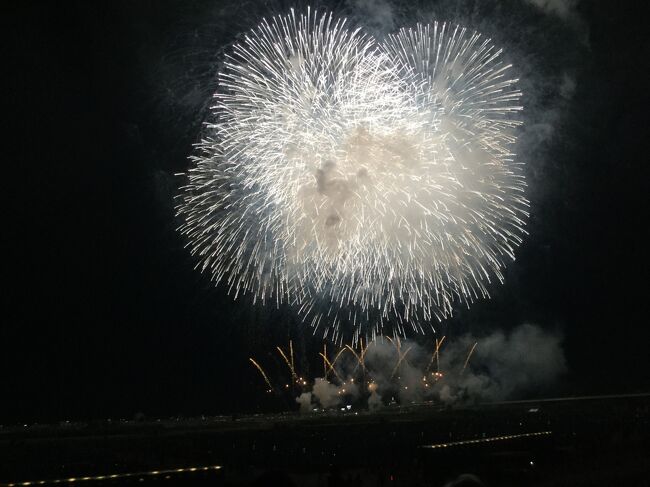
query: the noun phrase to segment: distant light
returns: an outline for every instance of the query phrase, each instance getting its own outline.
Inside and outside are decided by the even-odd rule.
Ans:
[[[475,444],[516,439],[528,437],[543,436],[547,436],[552,434],[552,431],[543,431],[539,432],[527,433],[519,434],[475,439],[428,445],[422,445],[421,448],[434,449],[442,448],[465,445]]]
[[[76,477],[72,477],[64,479],[33,481],[25,481],[16,483],[0,484],[0,486],[9,487],[55,484],[68,483],[76,483],[86,481],[96,481],[100,480],[137,477],[140,482],[145,481],[145,477],[150,476],[154,476],[162,474],[179,473],[187,473],[199,471],[219,470],[223,467],[219,465],[210,465],[212,466],[194,467],[189,467],[165,470],[157,470],[145,472],[141,472],[114,474],[109,474],[94,476]],[[171,478],[170,475],[166,475],[165,479]]]

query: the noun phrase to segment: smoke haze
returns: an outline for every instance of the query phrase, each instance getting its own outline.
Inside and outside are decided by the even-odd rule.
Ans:
[[[527,395],[540,396],[567,371],[562,344],[562,335],[531,324],[523,324],[508,333],[500,330],[478,338],[468,333],[457,339],[443,340],[439,348],[439,356],[412,340],[394,341],[383,339],[370,343],[364,357],[365,383],[359,361],[350,353],[342,355],[334,366],[339,378],[317,378],[311,392],[303,393],[296,399],[302,412],[318,408],[328,409],[346,404],[361,404],[365,408],[374,411],[389,403],[409,404],[427,401],[448,405],[505,400]]]

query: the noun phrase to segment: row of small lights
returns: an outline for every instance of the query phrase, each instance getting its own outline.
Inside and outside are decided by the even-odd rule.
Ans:
[[[543,432],[526,433],[522,434],[502,436],[460,441],[453,442],[420,446],[423,448],[435,449],[440,448],[474,444],[515,439],[527,437],[542,436],[552,435],[552,431],[541,431]]]
[[[73,483],[87,481],[97,481],[119,479],[134,477],[154,476],[170,474],[196,472],[216,470],[220,470],[222,467],[218,465],[213,466],[195,467],[191,467],[163,470],[157,470],[146,472],[128,473],[94,476],[74,477],[63,479],[18,482],[14,483],[0,484],[0,487],[11,487],[28,486]]]

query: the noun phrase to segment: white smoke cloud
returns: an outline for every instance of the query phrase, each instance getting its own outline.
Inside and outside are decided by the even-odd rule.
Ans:
[[[377,410],[379,409],[383,406],[382,397],[375,391],[377,390],[373,390],[370,395],[367,402],[368,406],[368,410],[372,412]]]
[[[300,405],[300,413],[304,413],[312,411],[312,392],[303,392],[300,396],[296,398],[296,402]]]
[[[566,25],[571,27],[579,35],[580,41],[585,46],[589,46],[589,32],[586,24],[579,14],[577,8],[580,0],[524,0],[525,3],[532,5],[545,14],[560,19]]]
[[[339,387],[322,378],[316,378],[312,391],[315,398],[323,408],[327,409],[336,406],[340,403],[341,399],[339,392]]]
[[[562,79],[559,90],[561,96],[568,100],[572,98],[575,92],[576,88],[576,81],[574,77],[565,72],[562,77]]]
[[[348,4],[352,7],[352,11],[360,18],[370,31],[377,34],[385,34],[394,31],[397,27],[396,23],[394,7],[388,0],[351,0]]]
[[[569,20],[573,18],[578,1],[576,0],[525,0],[529,3],[535,6],[548,14],[555,15],[565,20]]]
[[[441,355],[441,365],[444,370],[462,370],[467,354],[473,343],[478,343],[475,352],[471,358],[470,366],[463,372],[456,374],[449,374],[439,388],[435,388],[439,398],[444,402],[488,400],[501,400],[510,398],[517,394],[543,391],[566,371],[566,361],[561,347],[562,337],[558,334],[548,332],[534,325],[525,324],[516,328],[509,334],[499,331],[482,338],[466,335],[451,343]]]

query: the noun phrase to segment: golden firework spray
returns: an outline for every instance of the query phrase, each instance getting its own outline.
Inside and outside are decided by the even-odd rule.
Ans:
[[[297,382],[298,378],[293,367],[291,363],[282,349],[278,346],[276,348],[284,360],[291,373],[293,380]]]
[[[269,386],[269,390],[272,392],[273,388],[266,374],[262,368],[253,358],[249,358],[249,360],[256,368],[260,373],[268,386]]]
[[[468,354],[461,372],[461,374],[463,374],[475,349],[477,345],[477,342],[475,342],[471,348]]]

